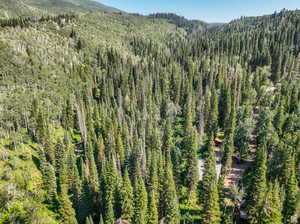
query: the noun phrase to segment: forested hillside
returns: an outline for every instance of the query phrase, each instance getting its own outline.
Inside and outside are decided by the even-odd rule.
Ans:
[[[37,16],[5,18],[0,20],[0,223],[95,224],[131,223],[136,224],[178,224],[182,223],[217,224],[245,223],[254,224],[298,224],[300,215],[300,45],[300,12],[285,10],[269,16],[244,18],[213,27],[201,22],[189,21],[171,14],[158,14],[150,16],[98,12],[62,14],[56,12],[48,16]]]
[[[95,1],[91,0],[1,0],[0,5],[0,18],[29,17],[38,17],[50,15],[54,15],[60,13],[69,13],[74,12],[78,13],[97,12],[120,12],[120,10],[107,6]]]

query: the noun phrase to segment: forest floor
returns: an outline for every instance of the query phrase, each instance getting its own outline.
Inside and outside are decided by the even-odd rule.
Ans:
[[[217,178],[219,179],[221,171],[222,165],[221,160],[222,162],[222,155],[221,148],[217,146],[215,146],[214,150],[216,157],[216,168]],[[205,167],[204,168],[205,162],[205,160],[201,158],[199,160],[198,158],[197,164],[199,172],[199,179],[202,180]]]
[[[236,155],[233,156],[232,166],[230,171],[225,175],[224,184],[225,192],[225,198],[230,201],[230,192],[232,188],[234,185],[238,186],[241,182],[244,176],[246,170],[254,165],[255,161],[256,154],[257,148],[257,137],[256,133],[254,128],[254,130],[251,136],[251,141],[249,145],[249,154],[247,159],[241,159]],[[258,112],[253,112],[253,118],[256,120],[258,116]]]
[[[239,185],[243,178],[246,170],[252,166],[254,165],[256,153],[257,145],[257,137],[255,132],[254,130],[251,136],[251,141],[249,145],[249,154],[247,159],[239,159],[239,156],[235,154],[233,157],[232,165],[230,171],[225,175],[224,184],[225,192],[226,192],[225,196],[228,200],[232,200],[230,198],[230,192],[233,186],[235,185]],[[220,147],[215,145],[214,149],[216,157],[216,168],[217,178],[219,179],[221,171],[222,165],[221,160],[222,162],[222,152]],[[202,180],[204,171],[205,159],[201,158],[199,158],[197,162],[197,164],[199,172],[199,179]],[[258,117],[258,112],[253,112],[253,117],[256,121],[257,115]]]
[[[225,189],[229,191],[232,187],[234,185],[238,185],[238,184],[242,179],[246,170],[252,166],[254,164],[256,151],[256,136],[252,135],[252,143],[249,145],[250,149],[250,153],[248,159],[244,160],[238,160],[236,156],[233,159],[231,170],[225,176],[224,185]]]

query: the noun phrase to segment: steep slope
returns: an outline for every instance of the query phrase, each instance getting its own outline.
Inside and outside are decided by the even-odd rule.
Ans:
[[[95,1],[89,0],[37,0],[39,1],[33,0],[2,0],[0,3],[0,17],[4,17],[29,16],[33,16],[31,15],[38,16],[48,14],[55,14],[73,12],[120,12],[120,10],[107,6]]]
[[[134,42],[147,44],[150,42],[157,49],[163,49],[168,40],[182,38],[186,35],[185,31],[176,27],[162,20],[153,21],[145,17],[137,17],[125,14],[88,13],[83,16],[79,16],[69,19],[62,17],[54,17],[48,20],[37,22],[33,20],[25,27],[10,27],[0,28],[0,122],[0,223],[12,223],[14,219],[21,220],[25,223],[46,223],[53,224],[58,222],[54,217],[53,212],[60,213],[56,205],[52,205],[46,200],[47,196],[43,187],[42,170],[39,164],[43,163],[43,158],[40,153],[45,150],[43,144],[38,144],[30,138],[24,137],[25,129],[17,135],[11,135],[9,130],[17,123],[27,116],[33,118],[30,109],[33,98],[38,97],[39,104],[49,107],[49,119],[58,118],[66,98],[85,92],[86,88],[93,89],[93,79],[90,75],[94,74],[99,77],[102,71],[100,67],[95,67],[91,70],[91,64],[98,64],[94,56],[98,54],[104,54],[108,51],[112,51],[124,60],[130,60],[137,64],[144,59],[134,48],[138,48]],[[64,132],[59,128],[60,124],[56,123],[47,127],[52,133],[48,133],[53,150],[53,143],[64,140]],[[74,143],[80,141],[80,136],[77,132],[71,138],[72,144],[69,148],[70,153],[76,150]],[[26,124],[30,126],[36,124],[33,120]],[[85,81],[81,80],[87,74]]]

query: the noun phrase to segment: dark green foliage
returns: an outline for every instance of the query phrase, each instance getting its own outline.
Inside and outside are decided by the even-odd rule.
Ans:
[[[147,204],[148,206],[147,199],[147,192],[144,183],[141,173],[140,168],[140,166],[137,166],[135,170],[136,170],[134,180],[134,201],[133,199],[134,205],[134,209],[132,222],[135,224],[143,224],[147,222]]]
[[[57,197],[57,185],[56,181],[55,172],[53,166],[49,163],[47,161],[43,168],[43,172],[44,186],[45,191],[47,192],[46,197],[46,201],[50,204],[55,204]]]
[[[218,130],[218,97],[215,91],[212,93],[212,97],[210,111],[208,115],[208,119],[207,130],[208,136],[211,136],[216,137]]]
[[[282,214],[282,204],[280,192],[280,187],[278,182],[276,181],[274,184],[270,184],[268,190],[266,194],[264,203],[262,211],[262,216],[261,223],[268,224],[279,224],[283,223]]]
[[[162,217],[164,219],[164,223],[169,224],[178,224],[179,222],[179,205],[176,191],[175,182],[174,183],[172,168],[171,161],[167,158],[165,171],[164,173],[164,177],[163,194],[161,195],[163,204],[163,208]]]
[[[227,24],[215,26],[196,21],[190,21],[172,14],[159,14],[144,16],[120,13],[55,14],[71,10],[75,12],[100,11],[104,8],[97,3],[81,0],[39,1],[2,0],[0,4],[0,109],[0,223],[60,223],[81,224],[90,223],[113,224],[117,220],[137,224],[156,224],[162,221],[167,224],[192,223],[284,223],[291,224],[299,221],[300,121],[299,69],[300,61],[300,11],[282,11],[269,16],[242,18]],[[217,181],[216,163],[219,169],[223,164],[220,176]],[[25,17],[10,17],[20,14]]]
[[[205,171],[204,175],[203,180],[199,182],[198,187],[198,195],[199,201],[203,208],[202,216],[202,222],[207,224],[211,223],[216,224],[220,223],[221,219],[221,215],[220,208],[218,190],[218,186],[216,170],[215,165],[216,167],[216,161],[215,154],[213,150],[213,140],[210,140],[208,148],[208,156],[205,163]]]
[[[287,174],[287,178],[285,186],[285,199],[283,205],[283,211],[284,223],[293,223],[293,216],[295,216],[297,208],[297,199],[299,192],[298,185],[295,172],[295,159],[291,152],[288,157],[287,164],[287,171],[286,169]]]
[[[186,169],[184,173],[186,181],[186,185],[188,189],[188,196],[190,200],[194,192],[199,178],[198,173],[197,162],[197,158],[196,137],[196,131],[192,130],[188,130],[183,142],[184,152],[185,162],[186,164],[185,169]]]
[[[131,183],[127,170],[125,170],[125,171],[122,184],[120,191],[121,217],[123,219],[130,221],[132,220],[134,210],[133,205],[134,204],[133,197],[133,191]]]
[[[263,206],[267,189],[267,185],[266,187],[267,182],[266,178],[267,168],[267,157],[266,146],[264,145],[258,149],[258,153],[255,161],[255,165],[253,169],[253,175],[252,173],[253,182],[251,183],[256,183],[249,186],[249,193],[247,206],[248,208],[248,217],[249,223],[254,223],[252,224],[261,223],[261,215],[263,210]]]
[[[158,223],[158,216],[157,201],[154,190],[152,190],[148,195],[148,206],[147,219],[147,223],[150,224],[154,224]]]

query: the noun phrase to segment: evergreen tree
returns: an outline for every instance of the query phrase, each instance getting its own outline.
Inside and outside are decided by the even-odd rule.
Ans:
[[[185,168],[184,177],[186,180],[186,185],[188,189],[188,196],[191,200],[193,193],[195,193],[195,189],[199,178],[197,164],[197,158],[196,137],[196,131],[192,128],[186,135],[184,139]]]
[[[64,147],[60,139],[59,139],[56,144],[55,147],[55,166],[56,176],[59,177],[59,173],[60,173],[63,162],[64,149],[62,148]]]
[[[162,194],[163,202],[163,214],[162,218],[164,219],[164,223],[169,224],[179,224],[180,219],[179,206],[177,196],[175,183],[173,178],[172,165],[170,158],[167,158],[166,167],[165,166],[164,176],[163,195]]]
[[[135,169],[135,173],[134,190],[134,207],[133,220],[133,224],[143,224],[147,223],[147,193],[141,173],[141,170],[139,165],[137,165]]]
[[[86,219],[86,220],[85,224],[94,224],[93,220],[91,216],[88,216]]]
[[[95,162],[94,154],[93,150],[94,148],[92,143],[90,141],[88,144],[87,151],[86,155],[87,159],[88,170],[90,183],[94,192],[97,192],[99,187],[99,177],[97,169]]]
[[[277,181],[273,184],[270,184],[268,191],[267,191],[262,211],[262,218],[261,223],[266,224],[282,224],[282,204],[280,194],[280,187],[278,182]]]
[[[133,216],[133,191],[129,177],[127,169],[126,169],[124,173],[124,175],[122,185],[120,191],[121,214],[121,218],[130,222]]]
[[[219,202],[218,187],[216,169],[216,160],[214,150],[213,148],[214,144],[212,138],[209,143],[208,152],[208,156],[205,163],[205,167],[204,174],[202,182],[199,182],[198,189],[198,195],[200,203],[203,207],[202,218],[202,223],[207,224],[216,224],[220,223],[221,219],[221,215]]]
[[[115,164],[113,160],[114,159],[112,159],[108,161],[104,161],[102,173],[103,183],[103,193],[104,213],[104,223],[106,224],[110,224],[114,223],[115,213],[114,208],[117,183],[117,176]]]
[[[258,149],[257,156],[255,162],[255,166],[253,170],[252,177],[252,181],[250,186],[249,187],[249,191],[247,207],[248,207],[248,214],[247,218],[251,224],[257,224],[261,222],[261,214],[262,212],[264,199],[266,191],[266,185],[267,161],[267,157],[266,146],[264,145]]]
[[[99,224],[104,224],[103,218],[102,215],[100,215]]]
[[[279,134],[283,133],[282,132],[282,129],[284,122],[285,117],[284,112],[284,108],[282,103],[280,103],[279,107],[275,116],[274,115],[274,120],[273,122],[274,126]]]
[[[158,222],[158,216],[157,201],[154,190],[152,190],[148,195],[148,201],[147,224],[157,224]]]
[[[39,110],[36,121],[37,128],[36,126],[37,139],[38,143],[43,144],[46,137],[46,131],[45,122],[43,114],[41,110]]]
[[[111,200],[107,200],[109,201],[106,201],[105,207],[105,211],[104,222],[106,224],[114,224],[114,214],[113,201]]]
[[[163,140],[162,149],[165,154],[170,153],[172,153],[174,145],[173,136],[172,126],[171,121],[170,119],[167,119],[165,126]]]
[[[87,217],[91,214],[93,209],[92,206],[92,193],[89,182],[87,174],[87,170],[88,170],[85,164],[82,161],[81,165],[82,171],[81,170],[82,180],[82,187],[80,201],[77,215],[77,219],[80,224],[84,224],[86,220]]]
[[[46,195],[46,199],[49,204],[55,204],[57,199],[57,185],[54,168],[53,167],[50,163],[46,162],[45,166],[43,170],[43,176],[44,184],[44,188],[47,193]]]
[[[71,200],[73,204],[74,209],[77,211],[78,211],[80,201],[81,193],[81,182],[79,173],[78,168],[76,162],[76,158],[73,152],[71,151],[70,150],[67,156],[67,168],[69,172],[69,189],[71,197]]]
[[[210,136],[216,137],[218,130],[218,113],[219,115],[218,108],[218,97],[216,91],[213,91],[212,97],[212,101],[210,110],[208,119],[207,130],[207,135]]]
[[[60,183],[60,187],[59,202],[60,206],[59,211],[61,218],[62,222],[68,224],[77,224],[77,221],[75,215],[75,211],[72,206],[72,203],[69,198],[68,193],[69,188],[68,183],[68,173],[66,160],[66,156],[65,156],[63,165],[61,171],[59,183]]]
[[[293,224],[292,219],[296,212],[297,200],[297,195],[299,191],[295,171],[295,159],[291,151],[289,154],[289,159],[286,161],[288,165],[287,171],[287,178],[285,186],[285,198],[283,208],[284,223],[291,224]]]

